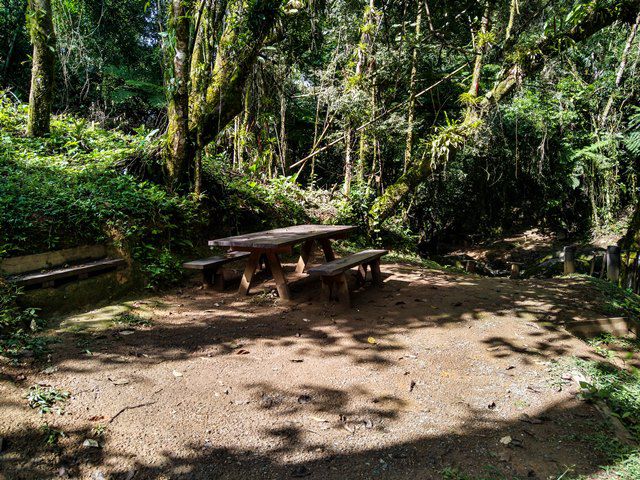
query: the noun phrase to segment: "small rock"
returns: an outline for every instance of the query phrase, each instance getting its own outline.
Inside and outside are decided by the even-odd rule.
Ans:
[[[94,448],[98,448],[100,447],[99,442],[93,439],[85,439],[82,445],[84,447]],[[96,472],[99,473],[101,472]]]
[[[512,439],[513,440],[511,436],[505,436],[500,439],[500,443],[504,445],[508,445],[512,443]]]
[[[56,366],[52,366],[43,370],[42,373],[47,375],[52,374],[58,371],[58,367]]]
[[[310,395],[304,394],[302,395],[300,395],[297,400],[299,404],[306,404],[311,403],[312,399]]]
[[[175,377],[183,377],[183,373],[179,371],[175,370],[172,371],[174,372],[172,372]]]

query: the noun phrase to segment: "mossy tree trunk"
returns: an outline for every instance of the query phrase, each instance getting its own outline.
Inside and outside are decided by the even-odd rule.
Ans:
[[[192,90],[189,114],[189,128],[193,137],[197,139],[197,148],[202,148],[215,139],[221,130],[243,110],[243,93],[250,73],[265,39],[277,20],[282,0],[228,0],[225,27],[218,42],[213,65],[194,65],[191,69],[209,71],[198,89]]]
[[[53,24],[51,0],[29,0],[27,17],[31,40],[33,47],[29,109],[27,132],[28,136],[39,137],[48,134],[50,130],[50,120],[54,89],[54,78],[56,53],[56,42]]]
[[[515,57],[520,60],[505,70],[500,79],[490,91],[480,98],[474,109],[465,111],[460,121],[454,127],[458,142],[449,142],[446,152],[433,147],[432,151],[438,151],[437,155],[427,155],[410,166],[405,173],[376,200],[370,212],[370,228],[374,229],[381,223],[395,213],[400,203],[420,184],[428,179],[438,161],[444,158],[450,159],[456,152],[457,146],[477,131],[476,127],[491,110],[513,91],[522,78],[538,71],[543,67],[545,58],[557,55],[565,46],[567,41],[581,41],[617,21],[632,22],[635,18],[640,4],[640,0],[618,0],[610,4],[597,4],[570,30],[542,38],[534,47],[523,51],[516,48]],[[451,128],[435,134],[431,139],[432,147],[442,143],[442,137],[445,133],[451,135]]]
[[[265,38],[271,32],[279,14],[282,0],[229,0],[212,3],[208,0],[172,0],[169,25],[171,30],[170,40],[174,49],[171,79],[167,86],[169,90],[169,123],[167,143],[167,170],[171,184],[177,188],[182,188],[187,185],[195,169],[195,162],[205,148],[242,110],[246,84]]]
[[[190,30],[190,15],[193,7],[192,2],[187,0],[172,0],[169,9],[169,28],[173,34],[172,41],[172,49],[171,74],[167,80],[168,98],[167,114],[168,118],[167,151],[166,167],[170,188],[178,190],[188,184],[189,163],[193,154],[193,146],[189,134],[188,116],[189,106],[189,90],[190,54],[189,50]]]

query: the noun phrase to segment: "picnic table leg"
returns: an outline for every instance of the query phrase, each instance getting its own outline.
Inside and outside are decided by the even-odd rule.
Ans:
[[[303,243],[301,249],[301,253],[296,268],[296,273],[304,273],[305,269],[307,268],[313,252],[313,248],[315,243],[314,240],[308,240]]]
[[[253,251],[248,258],[244,273],[242,277],[238,293],[242,295],[247,295],[251,287],[251,282],[253,278],[259,262],[260,256],[260,252]]]
[[[272,252],[268,252],[267,257],[269,266],[276,284],[278,293],[281,299],[286,300],[290,300],[290,293],[288,285],[282,267],[281,263],[276,253]]]
[[[328,239],[321,239],[320,242],[325,257],[325,261],[329,262],[335,260],[335,255],[332,248],[331,241]]]

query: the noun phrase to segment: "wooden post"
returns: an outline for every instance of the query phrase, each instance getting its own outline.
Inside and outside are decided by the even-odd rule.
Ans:
[[[607,247],[607,279],[613,283],[618,284],[620,273],[620,268],[621,258],[620,247],[616,245],[612,245]]]
[[[476,262],[473,260],[467,260],[465,264],[465,270],[470,273],[475,273],[476,271]]]
[[[563,250],[564,254],[564,275],[572,274],[576,272],[575,261],[576,246],[565,246]]]
[[[592,276],[594,275],[596,259],[597,257],[597,252],[595,251],[593,251],[593,256],[591,262],[589,275]]]
[[[519,278],[520,274],[520,264],[512,261],[511,265],[511,269],[510,278],[514,279]]]
[[[604,278],[604,274],[606,269],[607,260],[607,256],[606,253],[603,252],[602,258],[602,262],[601,267],[600,274],[599,278]]]

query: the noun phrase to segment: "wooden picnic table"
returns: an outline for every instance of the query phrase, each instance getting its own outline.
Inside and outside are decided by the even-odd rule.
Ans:
[[[252,280],[262,257],[266,258],[266,263],[275,281],[279,296],[284,299],[290,299],[290,294],[288,284],[278,255],[284,253],[289,254],[293,252],[293,247],[298,244],[302,244],[300,256],[296,266],[296,273],[304,273],[307,268],[316,242],[320,244],[326,261],[333,261],[335,257],[331,244],[331,239],[339,239],[347,237],[357,227],[341,225],[299,225],[290,227],[282,228],[213,240],[209,241],[209,246],[228,247],[233,250],[250,252],[238,292],[245,295],[249,293]]]

